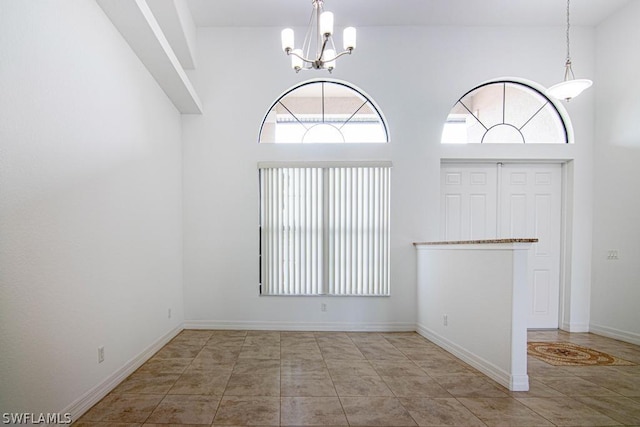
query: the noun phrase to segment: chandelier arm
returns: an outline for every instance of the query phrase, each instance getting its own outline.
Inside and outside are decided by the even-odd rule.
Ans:
[[[303,56],[302,56],[291,50],[287,50],[287,54],[290,55],[295,56],[303,61],[308,63],[312,63],[316,61],[309,59],[308,59]]]
[[[329,41],[330,37],[328,36],[323,36],[323,40],[324,39],[322,44],[319,48],[319,51],[317,55],[317,59],[316,59],[318,62],[329,62],[325,60],[323,61],[322,58],[322,57],[326,48],[327,42]]]
[[[352,53],[353,49],[349,49],[347,50],[346,50],[337,54],[336,55],[334,58],[324,60],[323,62],[330,62],[335,60],[339,58],[344,55]]]
[[[331,47],[334,51],[335,53],[337,50],[334,43],[333,37],[330,37],[329,40]]]

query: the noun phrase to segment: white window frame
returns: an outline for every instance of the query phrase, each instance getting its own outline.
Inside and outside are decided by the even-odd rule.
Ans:
[[[525,144],[567,144],[571,142],[569,125],[566,113],[561,104],[546,95],[542,87],[534,83],[514,78],[502,78],[483,83],[464,93],[454,104],[454,109],[459,103],[469,113],[463,115],[454,113],[450,113],[443,127],[443,131],[441,135],[441,144],[483,144],[492,145],[499,141],[489,142],[484,139],[492,131],[502,128],[508,128],[515,134],[520,134],[516,145]],[[473,107],[465,105],[463,101],[468,95],[490,86],[502,86],[502,96],[499,102],[502,113],[502,121],[494,124],[483,123],[479,113]],[[507,119],[505,111],[513,109],[512,103],[506,97],[506,85],[519,88],[530,97],[539,99],[543,101],[539,106],[524,123],[513,123]],[[523,135],[523,129],[542,111],[547,110],[555,121],[555,125],[560,131],[560,138],[555,140],[537,141],[533,138]],[[449,127],[460,126],[460,117],[466,117],[466,125],[479,124],[484,130],[479,138],[472,139],[471,137],[450,139],[446,138],[456,132]],[[514,145],[513,140],[504,141]]]
[[[263,144],[280,143],[290,144],[295,143],[345,143],[349,144],[376,143],[389,143],[390,139],[388,126],[381,110],[372,98],[362,90],[349,82],[335,79],[323,78],[317,78],[302,82],[288,89],[275,100],[267,111],[261,124],[258,136],[258,142]],[[325,94],[324,86],[326,85],[345,88],[363,101],[360,106],[347,114],[337,114],[329,109],[325,111]],[[322,108],[318,108],[317,111],[299,111],[295,108],[285,106],[284,101],[288,96],[297,91],[306,89],[316,85],[322,86],[322,94],[320,98]],[[288,136],[281,140],[277,139],[278,131],[274,129],[273,136],[267,129],[287,122],[296,123],[301,127],[297,133],[287,132],[281,134]],[[332,137],[327,140],[322,139],[322,132],[314,133],[313,129],[318,125],[322,128],[330,128]],[[279,118],[274,109],[279,103],[291,116],[286,118]],[[361,133],[360,125],[375,125],[380,127],[379,132],[372,132],[368,129]],[[356,114],[365,105],[372,110],[370,114]],[[369,134],[381,133],[376,138],[370,139]],[[292,134],[297,135],[296,138],[292,138]]]

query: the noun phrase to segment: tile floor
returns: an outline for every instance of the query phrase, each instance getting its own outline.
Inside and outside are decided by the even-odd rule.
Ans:
[[[555,367],[533,358],[529,358],[530,392],[511,392],[415,333],[366,333],[185,330],[82,417],[75,426],[239,425],[286,426],[322,425],[383,426],[583,426],[640,425],[640,347],[590,334],[570,334],[559,331],[529,332],[531,341],[569,341],[602,351],[639,364],[635,366],[598,367]]]

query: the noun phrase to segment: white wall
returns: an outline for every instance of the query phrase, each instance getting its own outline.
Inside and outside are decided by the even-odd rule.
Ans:
[[[182,323],[181,138],[180,115],[94,1],[62,0],[23,1],[3,0],[0,5],[0,329],[0,412],[55,412],[72,408],[75,401],[118,371],[157,340],[174,330]],[[97,364],[97,346],[105,346],[105,362]],[[173,308],[173,319],[168,319],[168,307]]]
[[[289,67],[289,59],[279,49],[279,28],[206,28],[198,31],[199,59],[198,69],[188,73],[204,105],[204,115],[183,117],[184,168],[185,318],[190,326],[232,326],[292,328],[405,328],[416,320],[416,267],[412,242],[439,239],[439,170],[441,158],[550,159],[573,160],[574,193],[568,200],[577,213],[570,218],[574,226],[569,241],[572,268],[566,272],[568,295],[562,323],[566,329],[586,329],[588,324],[591,245],[591,182],[593,147],[593,93],[586,93],[566,106],[573,120],[576,145],[442,147],[439,141],[444,120],[455,101],[467,90],[488,79],[503,76],[519,76],[549,86],[562,78],[564,61],[564,27],[405,27],[358,28],[358,48],[353,55],[340,59],[333,75],[315,72],[295,74]],[[391,298],[283,298],[258,296],[258,193],[256,164],[260,160],[331,160],[384,159],[393,161],[391,224]],[[256,144],[260,124],[269,106],[282,92],[298,82],[320,76],[344,79],[361,88],[378,103],[390,124],[391,144],[344,146]],[[575,69],[582,75],[593,75],[594,29],[572,27],[572,47]],[[320,313],[320,302],[327,303],[328,312]]]
[[[640,225],[640,191],[637,186],[640,181],[640,83],[637,79],[637,71],[640,67],[640,56],[637,52],[637,47],[640,42],[640,1],[633,1],[597,27],[597,70],[595,83],[597,108],[595,155],[594,204],[594,238],[591,330],[640,344],[640,311],[637,306],[640,301]],[[608,250],[618,250],[619,260],[607,260]]]

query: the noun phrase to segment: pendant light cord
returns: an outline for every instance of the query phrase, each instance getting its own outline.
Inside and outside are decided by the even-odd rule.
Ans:
[[[567,0],[566,19],[566,53],[565,71],[564,78],[564,82],[571,79],[575,79],[575,76],[573,72],[570,54],[570,0]]]
[[[566,44],[567,52],[567,56],[566,54],[567,61],[570,61],[570,0],[567,0],[566,19],[567,26],[566,29],[566,38],[567,46]]]

